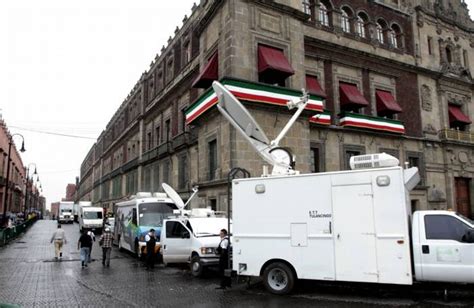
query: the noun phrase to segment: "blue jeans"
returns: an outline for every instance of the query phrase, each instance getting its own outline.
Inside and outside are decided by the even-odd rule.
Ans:
[[[86,264],[90,262],[89,256],[90,254],[90,248],[88,247],[81,247],[80,250],[80,258],[83,263]]]

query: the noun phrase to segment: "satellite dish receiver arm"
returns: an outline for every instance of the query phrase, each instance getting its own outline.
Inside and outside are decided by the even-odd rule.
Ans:
[[[276,139],[270,142],[266,135],[255,120],[240,102],[230,91],[217,81],[214,81],[212,85],[218,99],[217,108],[231,124],[252,146],[264,160],[273,166],[272,175],[288,175],[298,173],[293,170],[294,164],[294,158],[288,150],[283,148],[278,147],[279,142],[285,135],[294,123],[298,117],[307,105],[309,96],[304,90],[303,95],[298,101],[290,101],[286,104],[290,110],[295,107],[299,108],[296,112],[278,135]]]
[[[187,206],[196,194],[198,191],[198,186],[194,186],[192,189],[193,193],[191,196],[184,205],[184,209]]]
[[[307,105],[309,100],[309,96],[307,92],[304,89],[302,90],[303,94],[299,101],[288,101],[287,106],[289,110],[293,109],[293,108],[297,107],[298,109],[290,119],[283,129],[275,139],[271,141],[271,147],[273,148],[278,146],[280,141],[286,134],[295,122]]]

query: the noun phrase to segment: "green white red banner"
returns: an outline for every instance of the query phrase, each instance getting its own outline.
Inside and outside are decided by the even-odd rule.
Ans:
[[[340,117],[340,125],[346,127],[353,127],[370,129],[382,131],[386,131],[396,133],[404,134],[405,132],[404,125],[399,121],[377,117],[373,117],[365,115],[350,113],[343,113]]]
[[[310,118],[309,121],[312,123],[323,125],[330,125],[331,123],[331,116],[329,112],[324,112],[315,115]]]
[[[302,94],[302,92],[290,89],[282,88],[269,85],[259,84],[231,79],[224,79],[220,82],[239,100],[284,106],[291,100],[296,100],[300,98]],[[217,103],[217,98],[212,88],[210,88],[192,105],[186,110],[186,123],[189,124]],[[316,112],[323,112],[323,105],[322,98],[310,94],[310,98],[306,110],[312,110]]]

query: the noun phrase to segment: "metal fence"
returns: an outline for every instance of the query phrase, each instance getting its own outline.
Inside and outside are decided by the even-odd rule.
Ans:
[[[10,228],[0,229],[0,246],[3,246],[7,244],[14,239],[23,233],[35,222],[36,222],[37,218],[32,218],[21,224],[16,225]]]

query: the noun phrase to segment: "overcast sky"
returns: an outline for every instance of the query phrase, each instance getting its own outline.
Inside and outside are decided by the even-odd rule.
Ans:
[[[65,194],[66,185],[74,182],[79,173],[80,165],[94,142],[125,98],[161,48],[174,33],[176,26],[181,27],[184,15],[190,15],[192,4],[200,0],[176,0],[171,2],[159,0],[138,0],[134,1],[116,0],[0,0],[0,112],[12,133],[22,133],[27,151],[21,155],[25,165],[36,164],[48,207],[51,202],[59,201]],[[47,134],[52,133],[88,137],[78,138]],[[468,6],[473,12],[474,0],[467,0]],[[21,137],[14,140],[20,145]]]
[[[119,0],[83,0],[79,1],[49,0],[10,1],[0,0],[0,107],[2,116],[12,133],[19,133],[24,135],[26,151],[22,156],[25,165],[36,164],[47,205],[64,197],[67,183],[75,183],[75,177],[79,175],[80,164],[99,135],[132,88],[168,39],[177,26],[181,27],[184,15],[191,15],[191,7],[196,0],[163,1],[157,0],[123,1]],[[75,138],[46,134],[39,131],[87,137],[91,139]],[[21,138],[15,137],[16,145],[21,144]]]

